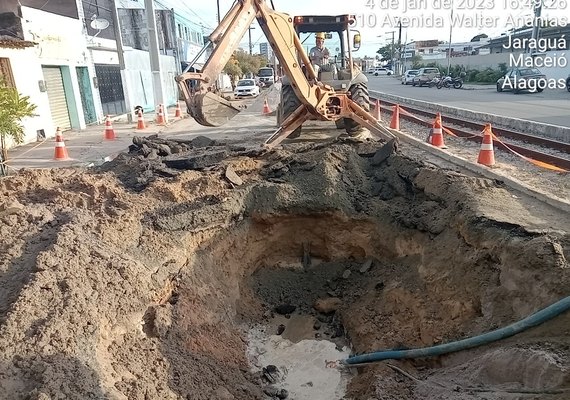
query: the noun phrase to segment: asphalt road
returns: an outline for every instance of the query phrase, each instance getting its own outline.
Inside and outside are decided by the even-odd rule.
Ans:
[[[497,93],[495,86],[482,86],[472,90],[466,89],[441,89],[425,87],[415,87],[411,85],[402,85],[399,78],[388,76],[374,76],[368,75],[369,80],[368,85],[369,90],[374,90],[404,97],[480,112],[529,120],[561,126],[570,127],[570,92],[560,89],[546,89],[541,93],[521,93],[516,95],[511,92]],[[470,89],[476,86],[465,86]]]

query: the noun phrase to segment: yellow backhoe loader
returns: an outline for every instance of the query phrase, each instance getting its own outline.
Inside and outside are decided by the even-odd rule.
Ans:
[[[279,127],[263,144],[271,149],[288,137],[298,136],[300,127],[308,118],[335,122],[338,127],[344,127],[349,134],[364,128],[388,142],[394,149],[398,143],[396,137],[369,113],[368,91],[366,87],[367,79],[353,62],[349,33],[354,32],[353,47],[360,47],[360,34],[349,27],[354,24],[355,18],[351,15],[292,17],[269,8],[265,0],[236,0],[230,10],[210,36],[209,41],[196,58],[200,57],[210,45],[214,47],[201,72],[184,72],[176,78],[189,112],[198,123],[207,126],[221,126],[242,110],[216,93],[216,78],[230,59],[255,17],[272,48],[286,76],[283,81],[281,102],[277,114]],[[340,40],[339,52],[328,67],[314,68],[304,50],[299,36],[301,32],[329,32],[338,33]]]

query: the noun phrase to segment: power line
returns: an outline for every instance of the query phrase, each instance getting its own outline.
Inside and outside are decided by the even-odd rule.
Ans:
[[[175,7],[171,7],[168,5],[166,5],[161,2],[157,0],[154,0],[155,2],[164,7],[170,9],[174,10],[174,14],[188,21],[188,22],[197,25],[197,26],[201,25],[197,23],[190,20],[183,15],[178,12],[177,12]],[[186,9],[197,17],[208,29],[212,29],[211,26],[194,11],[187,6],[188,5],[183,2],[182,3],[178,3],[178,4],[182,4]]]

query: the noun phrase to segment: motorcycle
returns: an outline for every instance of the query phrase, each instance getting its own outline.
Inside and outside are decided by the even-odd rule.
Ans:
[[[441,81],[441,79],[437,77],[434,77],[432,80],[426,83],[428,87],[438,86]]]
[[[450,76],[446,76],[437,83],[437,88],[440,89],[443,87],[447,88],[451,88],[452,87],[456,89],[460,89],[463,85],[463,81],[461,77],[453,78]]]

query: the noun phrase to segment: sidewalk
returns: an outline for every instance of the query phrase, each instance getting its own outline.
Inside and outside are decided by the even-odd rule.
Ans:
[[[496,86],[493,82],[489,84],[464,84],[462,88],[464,90],[496,90]]]
[[[70,158],[66,160],[55,160],[55,138],[19,146],[8,151],[8,160],[6,164],[9,174],[23,168],[87,167],[98,165],[113,159],[122,152],[128,151],[134,136],[145,137],[156,134],[162,135],[166,138],[182,138],[186,139],[201,135],[219,138],[235,137],[236,132],[241,130],[239,117],[222,126],[218,127],[207,127],[200,125],[186,113],[186,105],[181,100],[182,118],[174,118],[175,112],[175,107],[168,108],[167,126],[157,125],[153,120],[155,115],[147,114],[145,120],[145,130],[136,130],[137,122],[128,123],[126,118],[116,118],[112,123],[116,139],[107,141],[104,137],[105,124],[96,125],[80,131],[67,131],[63,134],[66,149]],[[267,97],[270,104],[274,104],[276,99],[272,89],[264,92],[254,100],[247,101],[247,109],[241,112],[245,116],[262,116],[263,101]],[[273,117],[265,117],[257,122],[251,121],[246,124],[250,126],[261,123],[261,126],[275,126]]]

